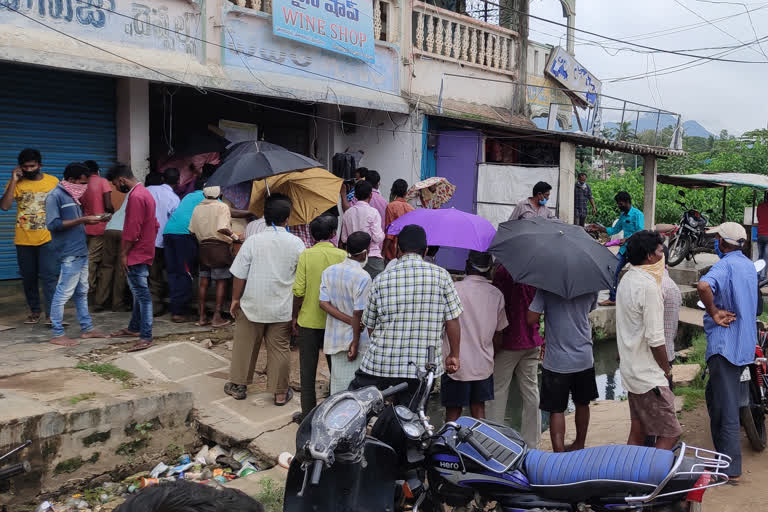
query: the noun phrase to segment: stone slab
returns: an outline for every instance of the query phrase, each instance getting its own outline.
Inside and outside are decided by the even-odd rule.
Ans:
[[[296,436],[299,425],[293,423],[277,430],[263,433],[250,442],[248,449],[262,461],[271,465],[277,464],[278,456],[284,452],[294,453],[296,449]]]
[[[701,371],[700,365],[696,364],[679,364],[677,365],[673,365],[672,370],[673,378],[675,385],[684,386],[690,385],[699,375]]]
[[[696,309],[688,307],[682,307],[680,311],[680,317],[679,315],[680,322],[703,328],[703,323],[704,311],[697,308]]]

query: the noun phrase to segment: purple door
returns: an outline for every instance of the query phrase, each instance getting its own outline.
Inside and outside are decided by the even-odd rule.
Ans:
[[[472,131],[443,131],[438,133],[438,141],[436,155],[436,175],[447,178],[456,188],[455,196],[441,208],[454,208],[470,213],[476,213],[477,164],[481,159],[483,143],[482,135],[478,132]],[[467,257],[468,250],[445,247],[440,249],[436,259],[437,264],[449,270],[464,270]]]

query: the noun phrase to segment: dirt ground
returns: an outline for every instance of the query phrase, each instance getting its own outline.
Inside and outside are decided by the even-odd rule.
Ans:
[[[743,473],[740,483],[736,485],[726,485],[709,490],[704,494],[703,509],[707,512],[731,512],[764,511],[768,509],[768,451],[758,454],[752,450],[742,430],[743,439],[742,443]],[[683,428],[683,440],[690,445],[707,449],[713,449],[709,425],[709,419],[705,405],[695,410],[683,413],[680,421]]]

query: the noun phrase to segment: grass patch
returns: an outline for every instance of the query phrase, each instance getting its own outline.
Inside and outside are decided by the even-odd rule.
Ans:
[[[86,401],[91,399],[95,397],[97,393],[85,393],[80,395],[79,395],[69,399],[69,403],[73,405],[75,405],[83,401]]]
[[[100,453],[94,452],[92,456],[88,459],[84,460],[79,456],[65,460],[56,465],[54,472],[57,475],[67,473],[72,473],[78,470],[86,463],[96,463],[100,458]]]
[[[134,376],[131,372],[121,369],[110,363],[102,364],[90,364],[81,362],[76,365],[77,369],[85,370],[99,375],[106,379],[114,379],[123,382],[127,382],[134,378]]]
[[[264,506],[266,512],[282,512],[283,508],[284,488],[276,483],[271,478],[265,478],[260,481],[261,487],[261,492],[253,497]]]
[[[689,386],[676,386],[674,390],[674,395],[684,397],[683,411],[692,411],[699,407],[705,400],[705,394],[706,380],[703,376],[706,368],[706,349],[707,343],[706,336],[702,333],[695,337],[692,341],[692,350],[687,360],[687,364],[698,364],[701,369],[701,375],[694,379]]]

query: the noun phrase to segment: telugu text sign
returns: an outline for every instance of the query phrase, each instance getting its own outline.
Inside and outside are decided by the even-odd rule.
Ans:
[[[274,34],[369,62],[374,62],[373,11],[371,0],[273,0],[273,30]]]
[[[597,98],[601,90],[602,83],[585,68],[571,55],[561,47],[557,47],[552,53],[545,72],[552,77],[560,84],[567,88],[571,95],[584,104],[592,107],[596,106]]]

